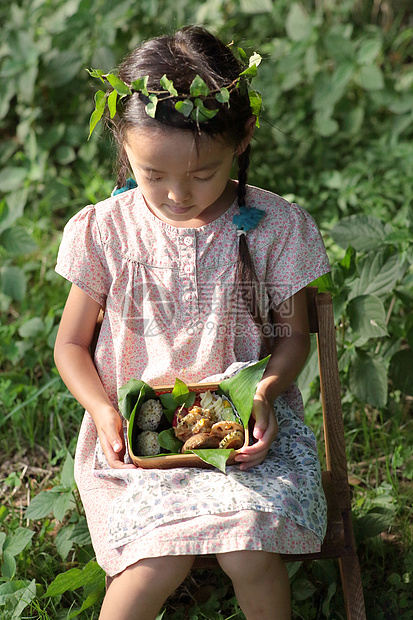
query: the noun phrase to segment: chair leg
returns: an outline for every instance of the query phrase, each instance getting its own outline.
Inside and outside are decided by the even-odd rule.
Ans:
[[[366,616],[359,561],[357,555],[352,555],[348,556],[343,556],[339,558],[339,562],[343,591],[347,620],[366,620]]]

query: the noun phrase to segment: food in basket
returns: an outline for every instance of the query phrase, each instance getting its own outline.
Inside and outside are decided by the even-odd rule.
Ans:
[[[161,452],[161,447],[158,440],[158,433],[150,430],[145,430],[137,436],[136,443],[136,449],[139,455],[144,456],[155,456]]]
[[[118,396],[119,411],[128,422],[127,435],[129,453],[135,465],[145,468],[165,468],[185,466],[196,467],[203,465],[216,467],[225,473],[225,465],[234,463],[234,452],[240,449],[248,439],[248,426],[257,385],[261,379],[269,358],[269,356],[244,368],[234,375],[218,383],[211,383],[204,386],[200,383],[187,385],[177,377],[173,386],[152,387],[140,379],[131,378],[119,389]]]
[[[183,408],[177,410],[174,417],[173,426],[176,437],[184,442],[181,452],[196,449],[214,448],[237,449],[241,448],[244,442],[244,429],[237,419],[236,414],[228,400],[208,391],[200,394],[200,406],[195,405],[189,409]]]
[[[161,420],[163,414],[163,410],[162,405],[160,401],[156,399],[149,399],[143,403],[137,415],[136,419],[136,423],[139,428],[144,431],[153,431],[157,429]]]

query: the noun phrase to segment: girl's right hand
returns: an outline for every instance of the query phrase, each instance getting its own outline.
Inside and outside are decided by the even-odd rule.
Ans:
[[[96,424],[102,448],[110,467],[116,469],[135,469],[135,465],[124,463],[124,456],[126,451],[124,441],[122,420],[116,409],[110,409],[100,416],[97,424]]]

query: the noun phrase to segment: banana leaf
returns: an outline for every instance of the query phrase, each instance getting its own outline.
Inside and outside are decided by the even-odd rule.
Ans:
[[[118,399],[119,409],[122,415],[129,421],[128,430],[128,437],[129,445],[133,447],[135,446],[136,438],[138,431],[134,422],[135,416],[144,402],[152,398],[156,398],[157,396],[154,390],[147,384],[141,380],[137,380],[132,378],[118,390]]]
[[[241,419],[244,429],[248,424],[252,409],[253,401],[258,384],[261,380],[266,367],[271,356],[267,356],[255,364],[248,367],[242,370],[233,376],[220,382],[218,392],[221,395],[227,396],[235,407]]]
[[[226,463],[231,452],[233,452],[233,449],[214,448],[210,449],[196,449],[189,451],[201,459],[208,464],[214,466],[226,474]]]

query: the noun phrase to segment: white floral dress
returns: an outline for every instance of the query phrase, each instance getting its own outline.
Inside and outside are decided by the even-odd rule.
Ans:
[[[231,218],[239,212],[236,203],[214,221],[198,228],[176,228],[159,220],[148,209],[138,187],[81,210],[66,225],[55,270],[87,293],[106,309],[94,361],[110,399],[117,407],[117,389],[134,376],[154,386],[174,383],[176,376],[188,383],[231,372],[259,356],[261,338],[257,327],[236,295],[237,230]],[[185,554],[196,555],[249,549],[285,553],[312,552],[318,550],[325,534],[326,508],[314,435],[304,423],[302,401],[294,384],[274,404],[280,430],[264,463],[244,473],[236,465],[227,468],[227,475],[217,470],[180,468],[171,470],[111,470],[99,446],[96,429],[90,415],[86,411],[77,444],[75,475],[85,509],[98,563],[111,576],[143,558]],[[246,204],[266,211],[258,226],[248,232],[247,239],[257,275],[267,304],[276,306],[330,269],[321,236],[310,214],[272,193],[248,186]]]

